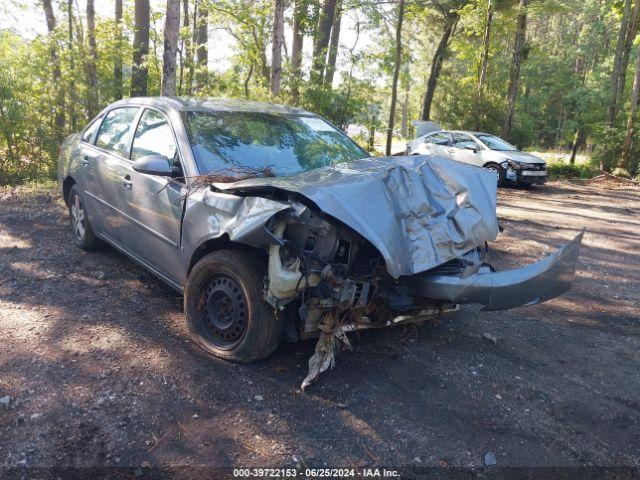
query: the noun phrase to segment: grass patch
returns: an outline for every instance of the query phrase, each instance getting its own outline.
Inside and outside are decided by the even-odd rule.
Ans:
[[[549,177],[552,179],[589,179],[597,176],[600,172],[598,168],[587,163],[581,163],[571,164],[560,162],[552,162],[547,165]]]
[[[48,179],[42,179],[40,180],[31,180],[14,185],[6,185],[4,186],[0,185],[0,194],[5,193],[11,193],[18,194],[22,197],[32,197],[55,192],[58,188],[58,184],[56,180]]]

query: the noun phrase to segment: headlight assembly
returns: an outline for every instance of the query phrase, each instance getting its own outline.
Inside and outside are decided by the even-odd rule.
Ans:
[[[510,167],[517,170],[523,168],[523,164],[519,162],[512,159],[507,159],[507,162]]]

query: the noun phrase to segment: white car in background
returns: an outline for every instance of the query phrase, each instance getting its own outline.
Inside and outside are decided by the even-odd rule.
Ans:
[[[524,185],[539,184],[545,183],[547,179],[547,166],[545,161],[533,155],[520,151],[514,146],[494,135],[479,132],[438,130],[430,132],[415,139],[408,143],[406,154],[411,155],[425,155],[429,154],[490,169],[496,173],[499,186],[507,183]]]

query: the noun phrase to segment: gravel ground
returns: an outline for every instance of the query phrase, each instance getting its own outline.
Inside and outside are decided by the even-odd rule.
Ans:
[[[390,464],[403,470],[418,467],[484,469],[486,453],[493,452],[498,467],[529,467],[640,466],[640,192],[636,189],[607,190],[558,182],[534,189],[500,191],[499,214],[506,229],[492,246],[492,262],[503,268],[533,261],[586,229],[577,282],[568,294],[542,305],[503,312],[483,312],[469,306],[433,324],[352,334],[353,350],[338,354],[337,366],[304,394],[298,390],[315,342],[283,345],[271,358],[251,365],[234,365],[206,357],[189,342],[180,296],[112,248],[86,254],[73,246],[65,207],[54,189],[30,188],[0,190],[0,467],[133,467],[137,476],[159,466],[177,471],[182,466],[230,467],[303,466],[365,467]]]

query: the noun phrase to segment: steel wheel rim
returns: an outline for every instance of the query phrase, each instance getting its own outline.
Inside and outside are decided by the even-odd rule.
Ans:
[[[240,287],[234,279],[225,275],[216,275],[203,283],[199,293],[199,313],[201,321],[205,328],[208,337],[212,344],[219,348],[228,349],[232,348],[239,343],[246,331],[248,311],[247,301]]]
[[[85,217],[85,212],[81,203],[79,195],[75,194],[72,201],[71,206],[71,213],[73,230],[74,234],[79,241],[83,241],[85,237],[86,232]]]

